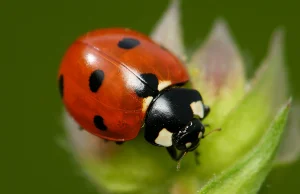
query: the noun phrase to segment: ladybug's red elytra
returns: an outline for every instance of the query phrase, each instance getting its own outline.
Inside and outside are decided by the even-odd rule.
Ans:
[[[153,145],[166,147],[172,158],[177,161],[187,152],[195,150],[199,146],[200,139],[204,137],[205,128],[201,121],[209,114],[209,107],[205,105],[199,91],[183,87],[189,82],[189,76],[184,66],[178,58],[145,35],[130,29],[113,28],[95,30],[87,33],[76,40],[65,53],[59,70],[58,81],[61,96],[66,109],[79,125],[87,131],[103,139],[119,142],[131,140],[136,137],[143,125],[145,139]],[[180,154],[175,150],[181,150]]]

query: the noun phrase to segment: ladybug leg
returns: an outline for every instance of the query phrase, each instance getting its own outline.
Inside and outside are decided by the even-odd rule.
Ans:
[[[206,105],[204,105],[204,119],[210,112],[210,107]]]
[[[176,160],[177,152],[174,146],[170,146],[172,147],[168,147],[166,148],[169,154],[173,160]]]
[[[204,127],[210,127],[210,124],[203,124]]]
[[[194,152],[196,165],[199,165],[200,164],[199,157],[200,154],[198,150],[195,150]]]
[[[115,143],[118,145],[121,145],[125,142],[121,141],[116,141]]]
[[[178,154],[176,149],[175,146],[170,146],[172,147],[168,147],[166,148],[169,154],[173,160],[178,161],[180,160],[185,153],[184,151],[180,151],[180,153]]]
[[[202,120],[207,117],[207,116],[210,112],[210,107],[206,105],[204,105],[204,117],[200,120]],[[210,127],[210,125],[208,124],[203,124],[205,128],[206,127]]]

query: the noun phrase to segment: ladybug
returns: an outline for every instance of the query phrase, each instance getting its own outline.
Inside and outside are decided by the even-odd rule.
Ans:
[[[91,31],[80,37],[69,47],[62,60],[58,75],[58,82],[60,94],[67,111],[83,129],[103,139],[118,142],[123,142],[134,139],[143,128],[145,140],[156,146],[165,147],[172,158],[178,162],[187,152],[195,150],[199,145],[200,139],[204,137],[205,127],[202,121],[210,112],[210,108],[204,104],[200,93],[196,90],[185,87],[189,82],[189,76],[182,62],[169,51],[145,35],[133,30],[125,28],[111,28]]]

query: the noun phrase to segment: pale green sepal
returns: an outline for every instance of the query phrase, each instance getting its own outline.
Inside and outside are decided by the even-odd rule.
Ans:
[[[198,90],[203,97],[205,103],[210,106],[212,111],[206,121],[218,125],[222,122],[224,118],[235,106],[242,98],[245,93],[245,89],[246,81],[244,69],[244,62],[234,41],[230,34],[227,25],[223,20],[219,19],[215,23],[212,30],[204,44],[194,51],[187,65],[194,88]]]
[[[200,175],[210,177],[212,174],[217,173],[233,164],[238,159],[244,155],[247,151],[257,144],[257,143],[263,135],[269,124],[282,104],[287,100],[286,95],[286,82],[284,81],[282,43],[282,35],[281,31],[277,31],[272,38],[269,54],[260,69],[254,80],[250,89],[245,96],[236,106],[224,119],[223,125],[216,125],[215,122],[211,122],[212,129],[221,127],[222,131],[211,135],[203,140],[199,148],[201,155],[200,160],[202,166],[198,168]],[[213,120],[216,118],[210,118]]]
[[[167,9],[164,13],[160,20],[158,21],[151,34],[151,38],[160,44],[167,48],[172,52],[178,57],[182,59],[185,59],[184,47],[183,38],[183,34],[181,26],[181,21],[180,0],[171,0],[169,5]]]
[[[300,122],[299,118],[300,112],[300,106],[299,102],[297,102],[292,105],[289,118],[287,122],[287,126],[285,131],[283,135],[283,140],[280,146],[275,160],[274,163],[275,166],[286,165],[292,164],[298,160],[300,156]]]

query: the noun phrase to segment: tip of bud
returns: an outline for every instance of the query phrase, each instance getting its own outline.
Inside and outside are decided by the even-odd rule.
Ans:
[[[210,34],[210,38],[222,40],[222,42],[226,43],[230,47],[234,45],[234,42],[229,30],[228,25],[222,18],[218,18],[213,25],[213,29]]]
[[[180,1],[178,0],[172,0],[167,9],[164,13],[162,17],[157,23],[151,34],[152,39],[167,48],[172,52],[178,57],[182,59],[183,58],[185,57],[184,49],[184,45],[182,36],[180,12]]]

